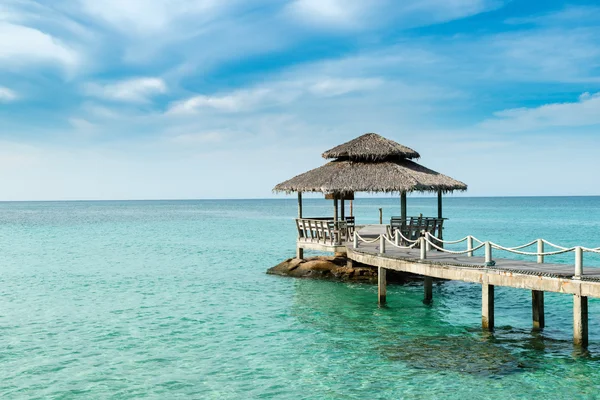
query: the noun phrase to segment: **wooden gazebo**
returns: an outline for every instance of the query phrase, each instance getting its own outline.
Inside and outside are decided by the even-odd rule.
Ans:
[[[338,221],[338,201],[341,200],[344,209],[344,199],[353,198],[355,192],[380,193],[400,193],[402,221],[407,219],[406,198],[408,192],[432,192],[438,194],[438,218],[443,218],[442,203],[442,194],[449,192],[467,190],[467,185],[452,178],[427,168],[412,160],[420,158],[419,152],[374,133],[368,133],[322,153],[322,157],[333,160],[322,166],[299,175],[275,186],[274,192],[298,192],[298,217],[302,219],[302,192],[321,192],[334,201],[334,221]]]

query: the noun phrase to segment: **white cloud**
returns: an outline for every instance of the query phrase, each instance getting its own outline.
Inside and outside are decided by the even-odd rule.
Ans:
[[[202,95],[194,96],[185,100],[173,103],[169,109],[169,114],[188,114],[197,112],[203,109],[213,109],[226,112],[236,112],[253,109],[258,104],[266,100],[274,94],[271,90],[264,88],[255,88],[257,89],[238,90],[226,95],[216,95],[212,96]]]
[[[212,17],[214,12],[224,7],[227,2],[218,0],[124,0],[81,0],[85,12],[116,27],[119,31],[131,32],[139,34],[147,34],[154,33],[168,29],[176,19],[194,16],[197,20]]]
[[[389,23],[393,21],[399,28],[407,28],[452,20],[467,17],[499,6],[502,2],[490,0],[405,0],[401,1],[387,0],[295,0],[287,8],[287,13],[297,20],[314,25],[319,25],[325,28],[360,29],[367,29]]]
[[[333,97],[361,91],[371,90],[379,86],[383,81],[378,78],[333,78],[327,77],[307,79],[302,77],[296,79],[288,80],[283,78],[261,86],[233,91],[227,94],[213,95],[200,95],[184,100],[173,103],[169,109],[168,114],[192,114],[204,109],[212,109],[225,112],[237,112],[250,111],[260,108],[286,105],[307,94],[319,97]]]
[[[295,0],[289,7],[289,11],[298,18],[305,21],[318,24],[334,24],[337,26],[350,27],[360,25],[359,17],[369,10],[376,9],[384,5],[388,0],[371,0],[370,2],[358,0]]]
[[[384,80],[377,78],[363,78],[349,79],[329,78],[325,78],[309,86],[309,92],[319,96],[328,97],[337,96],[354,92],[374,89],[382,84]]]
[[[76,67],[80,62],[78,54],[54,37],[35,29],[19,25],[0,22],[0,69],[5,65],[28,65],[32,60],[39,61],[59,63],[68,68]]]
[[[600,124],[600,93],[590,94],[585,92],[577,102],[565,103],[552,103],[533,108],[524,108],[508,109],[494,113],[494,118],[483,121],[480,125],[481,128],[497,131],[533,131],[545,128],[560,127],[578,127],[596,125]]]
[[[222,142],[227,135],[222,132],[213,131],[213,132],[192,133],[182,134],[177,135],[171,138],[172,142],[185,145],[212,144]]]
[[[8,88],[0,86],[0,102],[10,102],[16,100],[18,97],[16,92]]]
[[[151,97],[158,94],[162,94],[167,92],[167,86],[163,80],[159,78],[145,77],[125,80],[119,82],[103,85],[95,83],[87,84],[86,91],[89,95],[110,100],[126,102],[143,103],[149,101]]]

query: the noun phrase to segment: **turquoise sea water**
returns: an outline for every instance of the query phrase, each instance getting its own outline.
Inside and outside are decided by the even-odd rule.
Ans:
[[[0,203],[0,398],[128,398],[285,399],[408,398],[600,398],[600,302],[590,300],[590,349],[586,354],[572,348],[572,297],[559,294],[546,294],[546,331],[531,333],[530,292],[499,287],[496,293],[496,333],[488,335],[480,330],[481,286],[451,281],[434,287],[434,305],[422,305],[422,287],[416,285],[388,287],[388,307],[377,308],[375,286],[284,278],[265,275],[265,270],[294,254],[296,202],[291,200]],[[517,245],[541,236],[562,245],[600,246],[600,198],[449,198],[445,200],[446,238],[459,238],[469,234],[508,245]],[[399,213],[397,198],[355,200],[357,223],[376,223],[380,206],[386,219]],[[409,198],[409,214],[435,215],[435,199]],[[329,201],[306,200],[305,216],[327,216],[333,211]],[[548,261],[573,262],[569,256]],[[600,260],[590,259],[586,263],[600,266]]]

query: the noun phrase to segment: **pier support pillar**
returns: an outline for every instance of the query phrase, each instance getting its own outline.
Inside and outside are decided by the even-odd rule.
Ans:
[[[574,297],[574,305],[573,309],[574,319],[573,330],[574,340],[574,344],[578,346],[584,347],[588,347],[588,298],[585,296],[581,296],[576,294]]]
[[[304,249],[301,247],[297,247],[296,258],[299,259],[304,259]]]
[[[353,260],[349,258],[347,258],[346,265],[347,268],[353,268]]]
[[[489,331],[494,331],[494,286],[487,283],[487,281],[482,284],[482,329]]]
[[[386,284],[387,286],[386,277],[386,269],[381,267],[378,267],[378,304],[383,306],[386,302],[386,290],[387,292]]]
[[[431,304],[432,302],[432,287],[433,281],[431,277],[425,276],[424,281],[424,298],[423,303],[426,304]]]
[[[535,330],[543,330],[545,326],[544,305],[544,292],[542,291],[532,290],[532,306],[533,328]]]

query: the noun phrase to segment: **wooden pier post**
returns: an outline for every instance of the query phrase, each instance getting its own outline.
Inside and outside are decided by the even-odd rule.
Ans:
[[[544,291],[532,290],[532,306],[533,328],[535,330],[543,330],[545,326],[544,305]]]
[[[345,212],[345,200],[343,196],[341,197],[340,210],[341,220],[345,220],[346,219]]]
[[[574,343],[575,345],[583,347],[588,347],[588,297],[575,294],[574,297],[574,305],[573,309],[574,319],[573,327]]]
[[[494,285],[489,284],[486,279],[482,285],[482,327],[484,330],[493,331],[494,329]]]
[[[386,284],[387,286],[386,277],[386,269],[382,267],[378,267],[378,304],[383,306],[386,302]]]
[[[426,276],[425,275],[424,282],[424,298],[423,303],[426,304],[431,304],[432,302],[432,286],[433,282],[432,277]]]
[[[297,248],[296,257],[296,258],[301,260],[304,259],[304,250],[303,248],[298,246]]]

